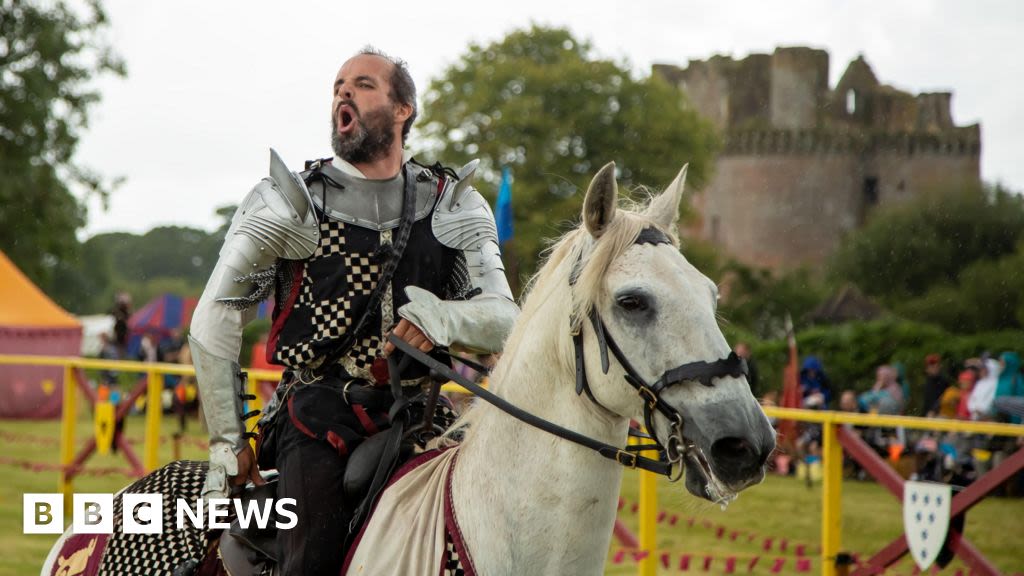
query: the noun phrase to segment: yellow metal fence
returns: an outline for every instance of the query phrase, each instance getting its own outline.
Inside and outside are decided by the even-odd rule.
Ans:
[[[164,389],[164,375],[195,376],[194,367],[179,364],[151,363],[91,359],[75,357],[51,357],[28,355],[0,355],[0,366],[10,365],[63,367],[63,388],[62,421],[60,441],[60,463],[61,467],[59,490],[63,493],[69,509],[71,495],[73,491],[74,463],[76,456],[76,431],[78,408],[78,385],[75,372],[79,370],[105,370],[130,373],[137,373],[146,377],[146,403],[144,443],[142,464],[145,471],[150,471],[159,466],[158,450],[162,412],[161,394]],[[250,402],[250,410],[262,408],[260,397],[256,392],[256,383],[260,380],[276,380],[281,376],[278,372],[263,370],[247,370],[249,394],[255,395],[257,400]]]
[[[841,509],[843,450],[836,437],[837,427],[843,425],[915,429],[1024,437],[1024,426],[986,422],[972,422],[900,416],[885,416],[840,412],[777,408],[764,408],[765,414],[776,419],[818,423],[823,426],[823,512],[821,522],[822,547],[821,560],[823,576],[836,576],[835,558],[841,549]],[[75,457],[77,401],[75,370],[107,370],[145,374],[147,378],[146,426],[143,466],[148,471],[158,467],[157,449],[162,411],[160,396],[165,375],[194,376],[194,368],[185,365],[87,359],[75,357],[51,357],[20,355],[0,355],[0,365],[63,366],[63,410],[60,453],[62,466],[60,489],[68,499],[74,488],[68,471]],[[641,549],[653,551],[657,541],[657,475],[640,470],[639,540]],[[277,380],[280,373],[266,370],[248,370],[249,393],[257,397],[254,408],[261,408],[256,382],[262,380]],[[652,553],[639,562],[639,576],[655,576],[658,561]]]
[[[846,425],[892,428],[899,427],[913,429],[1024,437],[1024,426],[989,422],[974,422],[901,416],[885,416],[855,413],[766,407],[764,411],[768,416],[780,420],[791,420],[821,424],[823,428],[822,462],[823,470],[822,485],[823,511],[821,521],[821,563],[823,576],[838,576],[835,560],[842,549],[842,509],[841,502],[843,475],[843,450],[837,438],[837,426]],[[642,550],[653,550],[657,541],[656,474],[639,470],[640,479],[639,539]],[[656,576],[659,561],[654,554],[649,554],[638,562],[639,576]]]

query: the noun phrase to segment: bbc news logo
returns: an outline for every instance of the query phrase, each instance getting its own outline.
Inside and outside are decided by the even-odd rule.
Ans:
[[[228,529],[231,511],[243,529],[253,526],[263,530],[272,524],[277,529],[287,530],[297,526],[296,499],[288,498],[258,502],[224,498],[200,499],[192,503],[180,498],[175,501],[175,529],[184,530],[190,526],[196,529]],[[164,496],[160,494],[135,494],[125,493],[122,497],[122,515],[121,532],[131,534],[159,534],[164,532]],[[112,534],[114,530],[114,494],[73,494],[71,531],[75,534]],[[23,494],[23,533],[28,534],[62,534],[64,530],[64,500],[62,494]]]

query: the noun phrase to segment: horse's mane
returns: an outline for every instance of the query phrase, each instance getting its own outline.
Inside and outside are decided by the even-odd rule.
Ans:
[[[613,262],[634,244],[643,228],[654,227],[664,232],[678,247],[678,239],[675,230],[667,230],[654,223],[644,211],[647,205],[622,200],[615,216],[596,241],[584,226],[580,225],[561,236],[542,256],[543,262],[539,270],[529,281],[523,297],[519,316],[490,379],[491,390],[500,394],[507,372],[526,362],[549,363],[553,373],[556,368],[571,372],[575,369],[571,333],[599,301],[606,297],[605,278]],[[549,345],[543,358],[516,358],[527,339],[546,338]],[[471,421],[476,410],[470,410],[451,428],[454,430]],[[538,330],[538,325],[545,323],[552,329]],[[577,276],[574,285],[570,287],[570,275]],[[549,383],[527,383],[543,386]]]

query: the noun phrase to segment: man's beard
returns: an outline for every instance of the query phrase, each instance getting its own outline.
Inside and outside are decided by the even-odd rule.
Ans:
[[[371,162],[385,155],[391,147],[395,137],[391,128],[394,123],[394,111],[389,107],[383,107],[369,112],[364,116],[357,113],[352,121],[357,123],[357,130],[345,135],[339,134],[337,130],[337,115],[332,115],[331,128],[331,135],[332,148],[336,156],[352,164]]]

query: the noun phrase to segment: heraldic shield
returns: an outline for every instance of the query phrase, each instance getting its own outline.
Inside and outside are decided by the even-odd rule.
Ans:
[[[937,483],[906,481],[903,488],[903,513],[906,538],[909,550],[919,568],[924,571],[933,564],[941,551],[949,530],[952,493],[951,486]]]

